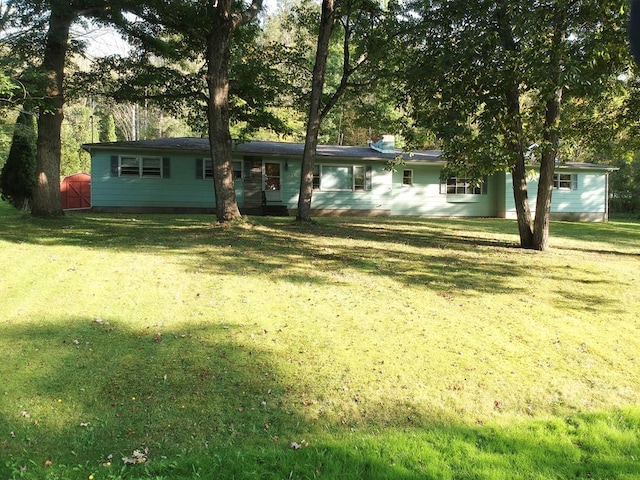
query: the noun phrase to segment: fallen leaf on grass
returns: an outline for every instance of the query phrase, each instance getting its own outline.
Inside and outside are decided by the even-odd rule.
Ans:
[[[146,447],[142,450],[134,450],[131,457],[121,457],[125,465],[129,465],[142,464],[148,462],[148,455],[149,451]]]
[[[297,450],[303,447],[308,447],[310,443],[303,439],[300,443],[296,442],[293,442],[290,444],[290,448]]]

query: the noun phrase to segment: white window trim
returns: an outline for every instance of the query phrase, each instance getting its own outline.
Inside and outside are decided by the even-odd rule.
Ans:
[[[449,197],[458,197],[475,196],[488,195],[488,180],[486,176],[485,176],[483,181],[479,185],[478,187],[466,186],[466,184],[469,184],[468,177],[458,176],[453,176],[441,181],[441,193],[445,194]],[[449,187],[448,181],[451,179],[456,179],[456,187],[455,185],[456,192],[448,193]],[[457,193],[458,185],[465,183],[465,192]],[[467,192],[466,189],[471,187],[472,189],[479,188],[480,192]]]
[[[414,170],[412,169],[404,169],[402,170],[402,174],[401,185],[404,187],[409,187],[414,185]],[[410,183],[405,183],[405,172],[410,172]]]
[[[352,191],[357,192],[355,191],[362,192],[366,191],[366,165],[352,165]],[[358,187],[356,190],[356,168],[362,168],[362,186],[358,185]]]
[[[574,173],[556,172],[554,174],[553,187],[555,190],[568,191],[573,191],[578,190],[578,174]],[[562,175],[571,177],[568,181],[570,182],[570,187],[561,187],[561,180],[560,178]],[[562,182],[566,183],[568,180],[563,180]]]

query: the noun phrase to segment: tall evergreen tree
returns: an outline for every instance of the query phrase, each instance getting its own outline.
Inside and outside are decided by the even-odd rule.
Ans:
[[[36,120],[33,113],[22,110],[19,115],[16,122],[9,155],[0,173],[0,194],[3,200],[7,200],[18,209],[27,209],[32,198],[35,185],[36,153]]]
[[[114,142],[117,140],[115,122],[113,114],[107,114],[100,117],[99,123],[100,121],[99,140],[101,142]]]

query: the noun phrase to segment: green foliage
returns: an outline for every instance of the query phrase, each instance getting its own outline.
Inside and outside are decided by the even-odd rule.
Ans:
[[[27,208],[32,197],[36,181],[36,120],[32,112],[21,111],[16,122],[8,158],[0,173],[0,195],[3,200],[7,200],[18,209]]]
[[[8,158],[15,122],[16,119],[12,112],[5,112],[0,110],[0,169],[4,164]]]
[[[100,117],[99,122],[100,122],[99,137],[99,142],[114,142],[117,140],[115,122],[114,118],[112,114],[108,114]]]
[[[332,143],[356,145],[365,145],[373,133],[393,133],[406,132],[410,119],[404,110],[397,105],[391,89],[392,82],[390,69],[395,68],[388,61],[387,54],[392,42],[388,41],[397,27],[393,15],[389,15],[377,2],[342,2],[338,15],[339,19],[331,39],[324,85],[322,103],[323,107],[335,101],[335,106],[324,113],[319,135],[320,143]],[[318,5],[312,2],[288,2],[267,20],[260,40],[263,44],[276,45],[280,56],[275,64],[284,75],[286,82],[281,89],[280,101],[288,109],[281,112],[285,115],[292,109],[300,116],[307,116],[309,111],[310,79],[314,61],[320,10]],[[349,56],[347,87],[343,92],[339,93],[345,69],[345,26],[349,36],[347,49]],[[297,133],[297,139],[304,139],[304,127]]]
[[[120,25],[121,30],[139,51],[125,58],[107,57],[97,60],[92,72],[84,76],[83,83],[92,93],[106,96],[120,102],[144,103],[150,108],[157,107],[176,117],[185,119],[193,131],[200,135],[208,135],[207,112],[207,68],[205,59],[207,38],[211,33],[211,13],[201,5],[193,5],[188,2],[174,2],[169,6],[158,4],[137,13],[145,20],[130,24],[125,21]],[[229,66],[230,88],[230,121],[239,137],[246,137],[263,127],[286,135],[289,131],[286,122],[277,117],[275,108],[280,106],[283,75],[275,68],[280,52],[272,46],[255,43],[260,30],[255,23],[243,26],[235,31],[231,41],[231,62]],[[162,33],[157,29],[164,23]]]
[[[4,100],[9,97],[11,97],[17,86],[10,79],[7,75],[0,71],[0,100]]]
[[[640,155],[636,154],[633,157],[621,158],[611,163],[620,169],[610,175],[610,183],[609,187],[610,197],[610,208],[613,213],[640,213]]]
[[[67,106],[61,132],[62,150],[60,172],[63,177],[74,173],[83,172],[90,173],[90,155],[81,148],[82,144],[91,142],[92,138],[92,130],[93,126],[91,118],[93,110],[86,106],[76,104],[72,104]]]
[[[506,108],[506,93],[510,85],[517,85],[522,115],[523,135],[520,148],[535,159],[539,151],[528,152],[526,147],[536,144],[541,151],[549,146],[545,142],[544,120],[546,101],[557,88],[563,87],[563,104],[567,106],[558,127],[561,137],[560,160],[575,160],[576,147],[584,150],[586,141],[593,140],[599,130],[598,113],[602,112],[603,99],[619,88],[618,75],[628,69],[629,59],[626,50],[626,19],[623,1],[535,2],[480,2],[472,6],[461,0],[432,2],[408,2],[408,31],[396,41],[411,46],[408,50],[397,48],[396,64],[408,66],[400,70],[407,80],[401,99],[413,106],[412,114],[418,124],[434,129],[444,141],[451,167],[481,176],[492,170],[508,168],[514,161],[512,153],[507,147],[513,138],[513,117]],[[552,70],[554,62],[562,66],[558,72]],[[506,36],[500,22],[511,32]],[[554,35],[562,39],[554,46]]]

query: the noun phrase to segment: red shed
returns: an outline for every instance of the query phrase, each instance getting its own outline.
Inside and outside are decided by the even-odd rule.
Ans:
[[[91,208],[91,175],[84,173],[77,173],[64,178],[61,184],[61,201],[63,209],[86,209]]]

